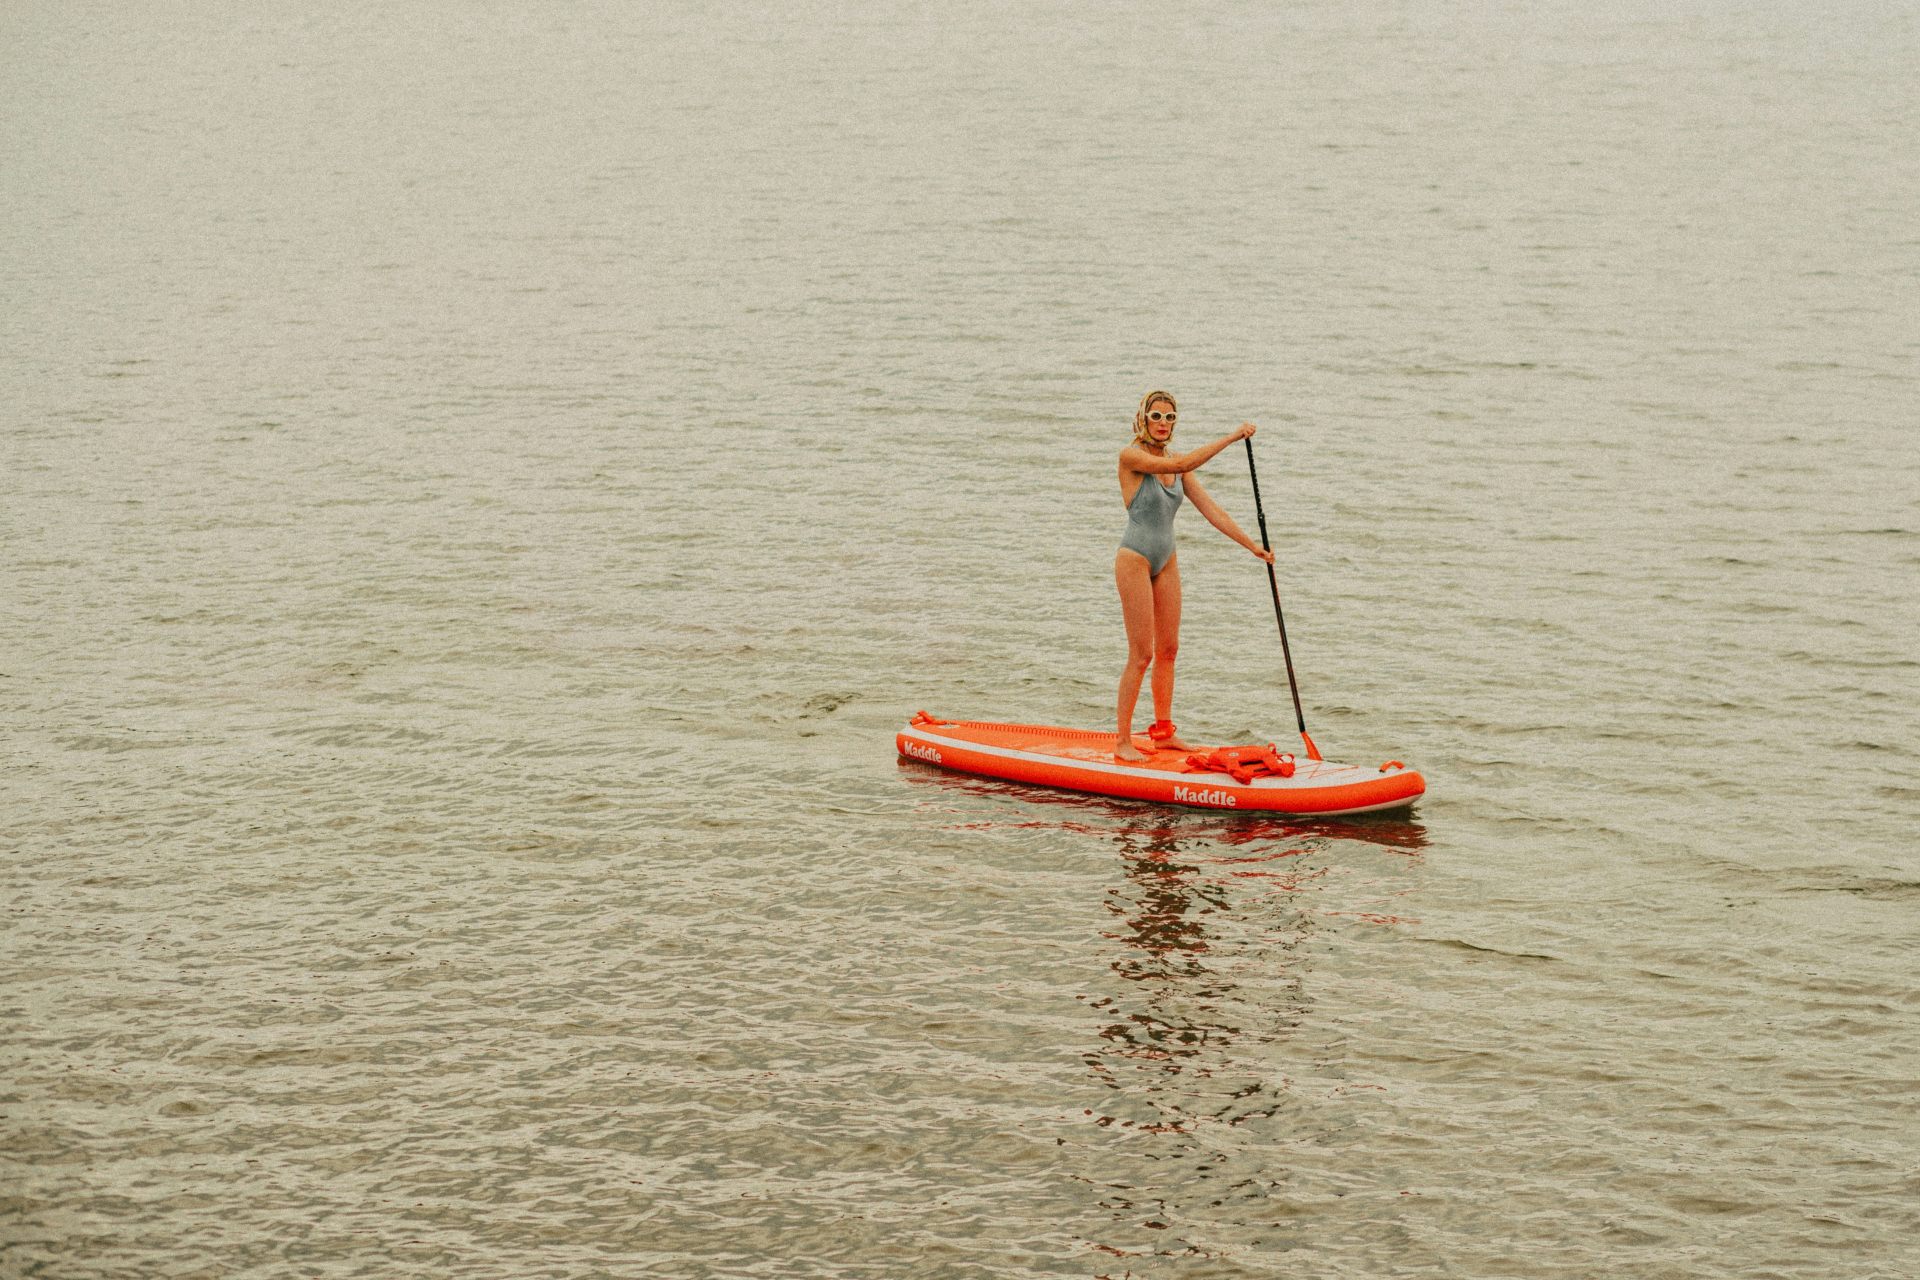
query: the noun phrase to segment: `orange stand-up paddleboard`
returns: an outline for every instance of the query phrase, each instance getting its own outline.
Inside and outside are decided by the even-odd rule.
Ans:
[[[1113,757],[1115,734],[1059,727],[942,720],[920,711],[896,736],[897,749],[901,757],[968,773],[1108,796],[1201,807],[1324,816],[1365,813],[1409,806],[1426,791],[1423,776],[1394,760],[1371,768],[1278,753],[1270,746],[1165,748],[1138,734],[1133,742],[1150,756],[1144,763],[1121,762]]]

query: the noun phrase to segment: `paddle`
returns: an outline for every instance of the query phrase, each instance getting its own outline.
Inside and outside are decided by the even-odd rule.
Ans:
[[[1323,759],[1306,729],[1294,670],[1273,566],[1269,562],[1266,567],[1294,706],[1298,728],[1309,759],[1319,761]],[[1243,443],[1246,448],[1263,550],[1271,551],[1266,522],[1258,488],[1257,472],[1250,437],[1243,437]]]

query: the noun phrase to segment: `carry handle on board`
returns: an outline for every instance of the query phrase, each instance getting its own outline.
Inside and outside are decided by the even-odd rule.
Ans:
[[[1299,732],[1310,760],[1319,761],[1323,758],[1307,732],[1290,651],[1273,565],[1269,561],[1266,566],[1277,624]],[[1250,436],[1243,438],[1247,456],[1263,550],[1271,552],[1268,532],[1258,486],[1257,473]]]

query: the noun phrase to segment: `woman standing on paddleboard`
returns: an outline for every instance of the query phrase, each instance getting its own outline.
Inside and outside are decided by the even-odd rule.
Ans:
[[[1243,424],[1236,432],[1184,455],[1167,452],[1178,412],[1172,395],[1156,389],[1143,397],[1134,419],[1134,441],[1119,455],[1119,483],[1129,519],[1114,564],[1128,642],[1128,658],[1120,680],[1115,758],[1134,762],[1149,759],[1133,742],[1131,724],[1141,682],[1151,665],[1151,693],[1156,720],[1147,733],[1154,750],[1188,750],[1170,718],[1181,609],[1181,588],[1172,530],[1173,517],[1185,496],[1215,528],[1271,565],[1274,555],[1253,542],[1210,497],[1193,473],[1223,450],[1256,432],[1253,424]]]

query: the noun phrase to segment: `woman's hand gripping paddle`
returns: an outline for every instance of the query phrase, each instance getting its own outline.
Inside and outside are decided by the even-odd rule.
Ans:
[[[1267,563],[1267,573],[1299,732],[1310,760],[1319,761],[1323,758],[1307,732],[1290,651],[1273,565]],[[1253,451],[1250,436],[1242,439],[1246,448],[1263,550],[1271,551],[1263,507],[1260,497]]]

